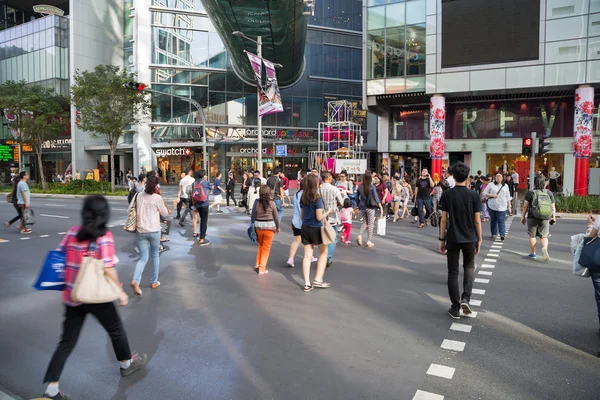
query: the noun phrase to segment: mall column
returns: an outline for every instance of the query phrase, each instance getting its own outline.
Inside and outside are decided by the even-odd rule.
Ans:
[[[574,194],[578,196],[586,196],[588,192],[588,184],[589,158],[592,153],[592,134],[594,103],[594,88],[587,85],[582,85],[575,92],[574,142],[573,147],[575,159],[574,188]]]
[[[429,126],[430,140],[430,148],[431,168],[430,174],[433,178],[437,173],[441,180],[442,178],[442,161],[445,151],[445,118],[446,114],[445,99],[442,95],[436,94],[432,96],[430,103],[430,122]]]

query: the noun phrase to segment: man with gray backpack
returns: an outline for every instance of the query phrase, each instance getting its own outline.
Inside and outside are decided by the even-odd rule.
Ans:
[[[527,228],[530,239],[530,254],[527,256],[532,259],[537,259],[536,252],[537,239],[539,236],[541,244],[544,262],[548,262],[550,258],[548,252],[548,241],[550,225],[553,225],[556,221],[556,216],[555,201],[552,192],[545,189],[546,184],[544,176],[535,176],[534,183],[534,190],[526,192],[521,221],[524,225],[527,221]]]

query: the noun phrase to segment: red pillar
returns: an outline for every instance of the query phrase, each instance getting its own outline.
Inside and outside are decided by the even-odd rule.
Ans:
[[[433,178],[438,173],[439,178],[443,180],[442,169],[442,161],[445,151],[445,116],[446,114],[445,99],[442,95],[433,95],[430,102],[430,121],[429,125],[430,143],[430,147],[431,169],[430,173]]]
[[[573,146],[575,161],[574,186],[574,195],[581,196],[586,196],[588,192],[588,171],[589,158],[592,154],[592,148],[593,136],[592,132],[594,103],[594,88],[586,85],[576,88],[575,97],[574,139]]]
[[[575,160],[574,188],[574,195],[579,196],[587,196],[588,190],[589,157],[576,157]]]

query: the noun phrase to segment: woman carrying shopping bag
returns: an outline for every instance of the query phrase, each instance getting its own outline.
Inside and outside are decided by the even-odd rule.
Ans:
[[[136,227],[136,247],[138,248],[140,257],[135,267],[133,278],[131,284],[133,291],[136,295],[142,295],[142,291],[139,287],[143,273],[149,258],[152,260],[153,271],[152,278],[150,282],[152,290],[157,288],[161,285],[158,280],[159,268],[159,254],[161,231],[160,218],[166,216],[171,212],[167,208],[161,196],[157,192],[158,179],[155,175],[147,179],[144,191],[136,196],[129,207],[136,207],[137,214]]]
[[[257,236],[258,247],[255,266],[254,270],[260,275],[264,275],[268,273],[266,267],[269,257],[271,247],[275,233],[280,233],[279,220],[276,205],[272,198],[273,192],[270,187],[266,185],[262,185],[259,190],[259,197],[253,206],[252,220],[254,224]]]
[[[377,193],[375,185],[373,185],[373,177],[370,171],[366,171],[361,182],[363,183],[358,186],[356,199],[357,207],[360,212],[361,218],[363,222],[358,234],[357,241],[358,246],[362,246],[362,235],[366,229],[367,231],[367,247],[373,247],[372,239],[375,226],[375,209],[379,208],[382,216],[383,214],[383,208]]]
[[[107,201],[102,195],[94,195],[86,198],[83,205],[81,226],[71,228],[61,242],[57,250],[66,253],[65,270],[65,288],[62,295],[65,308],[62,337],[53,355],[44,378],[44,383],[49,383],[45,393],[45,398],[56,399],[67,399],[68,397],[59,392],[59,380],[65,364],[77,341],[87,314],[92,314],[109,334],[116,357],[120,362],[120,372],[122,376],[127,376],[142,369],[147,362],[147,354],[132,353],[129,346],[128,339],[118,312],[113,301],[109,302],[89,304],[82,304],[72,300],[72,292],[76,287],[83,259],[92,257],[98,260],[102,260],[104,265],[104,274],[102,278],[112,280],[114,286],[119,289],[117,294],[120,306],[125,306],[128,302],[128,296],[123,291],[115,268],[115,252],[113,235],[106,229],[110,216],[110,209]]]

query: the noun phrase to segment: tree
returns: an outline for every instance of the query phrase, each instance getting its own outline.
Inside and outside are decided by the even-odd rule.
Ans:
[[[97,65],[93,71],[76,71],[74,78],[75,84],[72,88],[72,102],[80,110],[80,120],[79,127],[89,133],[91,137],[105,139],[110,149],[110,167],[111,191],[115,190],[115,171],[114,158],[119,140],[131,125],[138,125],[150,115],[151,103],[148,94],[137,90],[125,89],[124,84],[131,81],[135,81],[135,75],[117,66],[107,65]]]
[[[61,102],[61,98],[51,89],[35,84],[28,85],[25,81],[16,82],[8,81],[0,85],[0,109],[4,110],[4,114],[10,114],[16,119],[11,124],[12,128],[20,132],[19,142],[32,145],[36,155],[40,179],[43,189],[47,187],[42,159],[43,143],[50,139],[66,131],[67,114],[64,110],[64,106]]]

